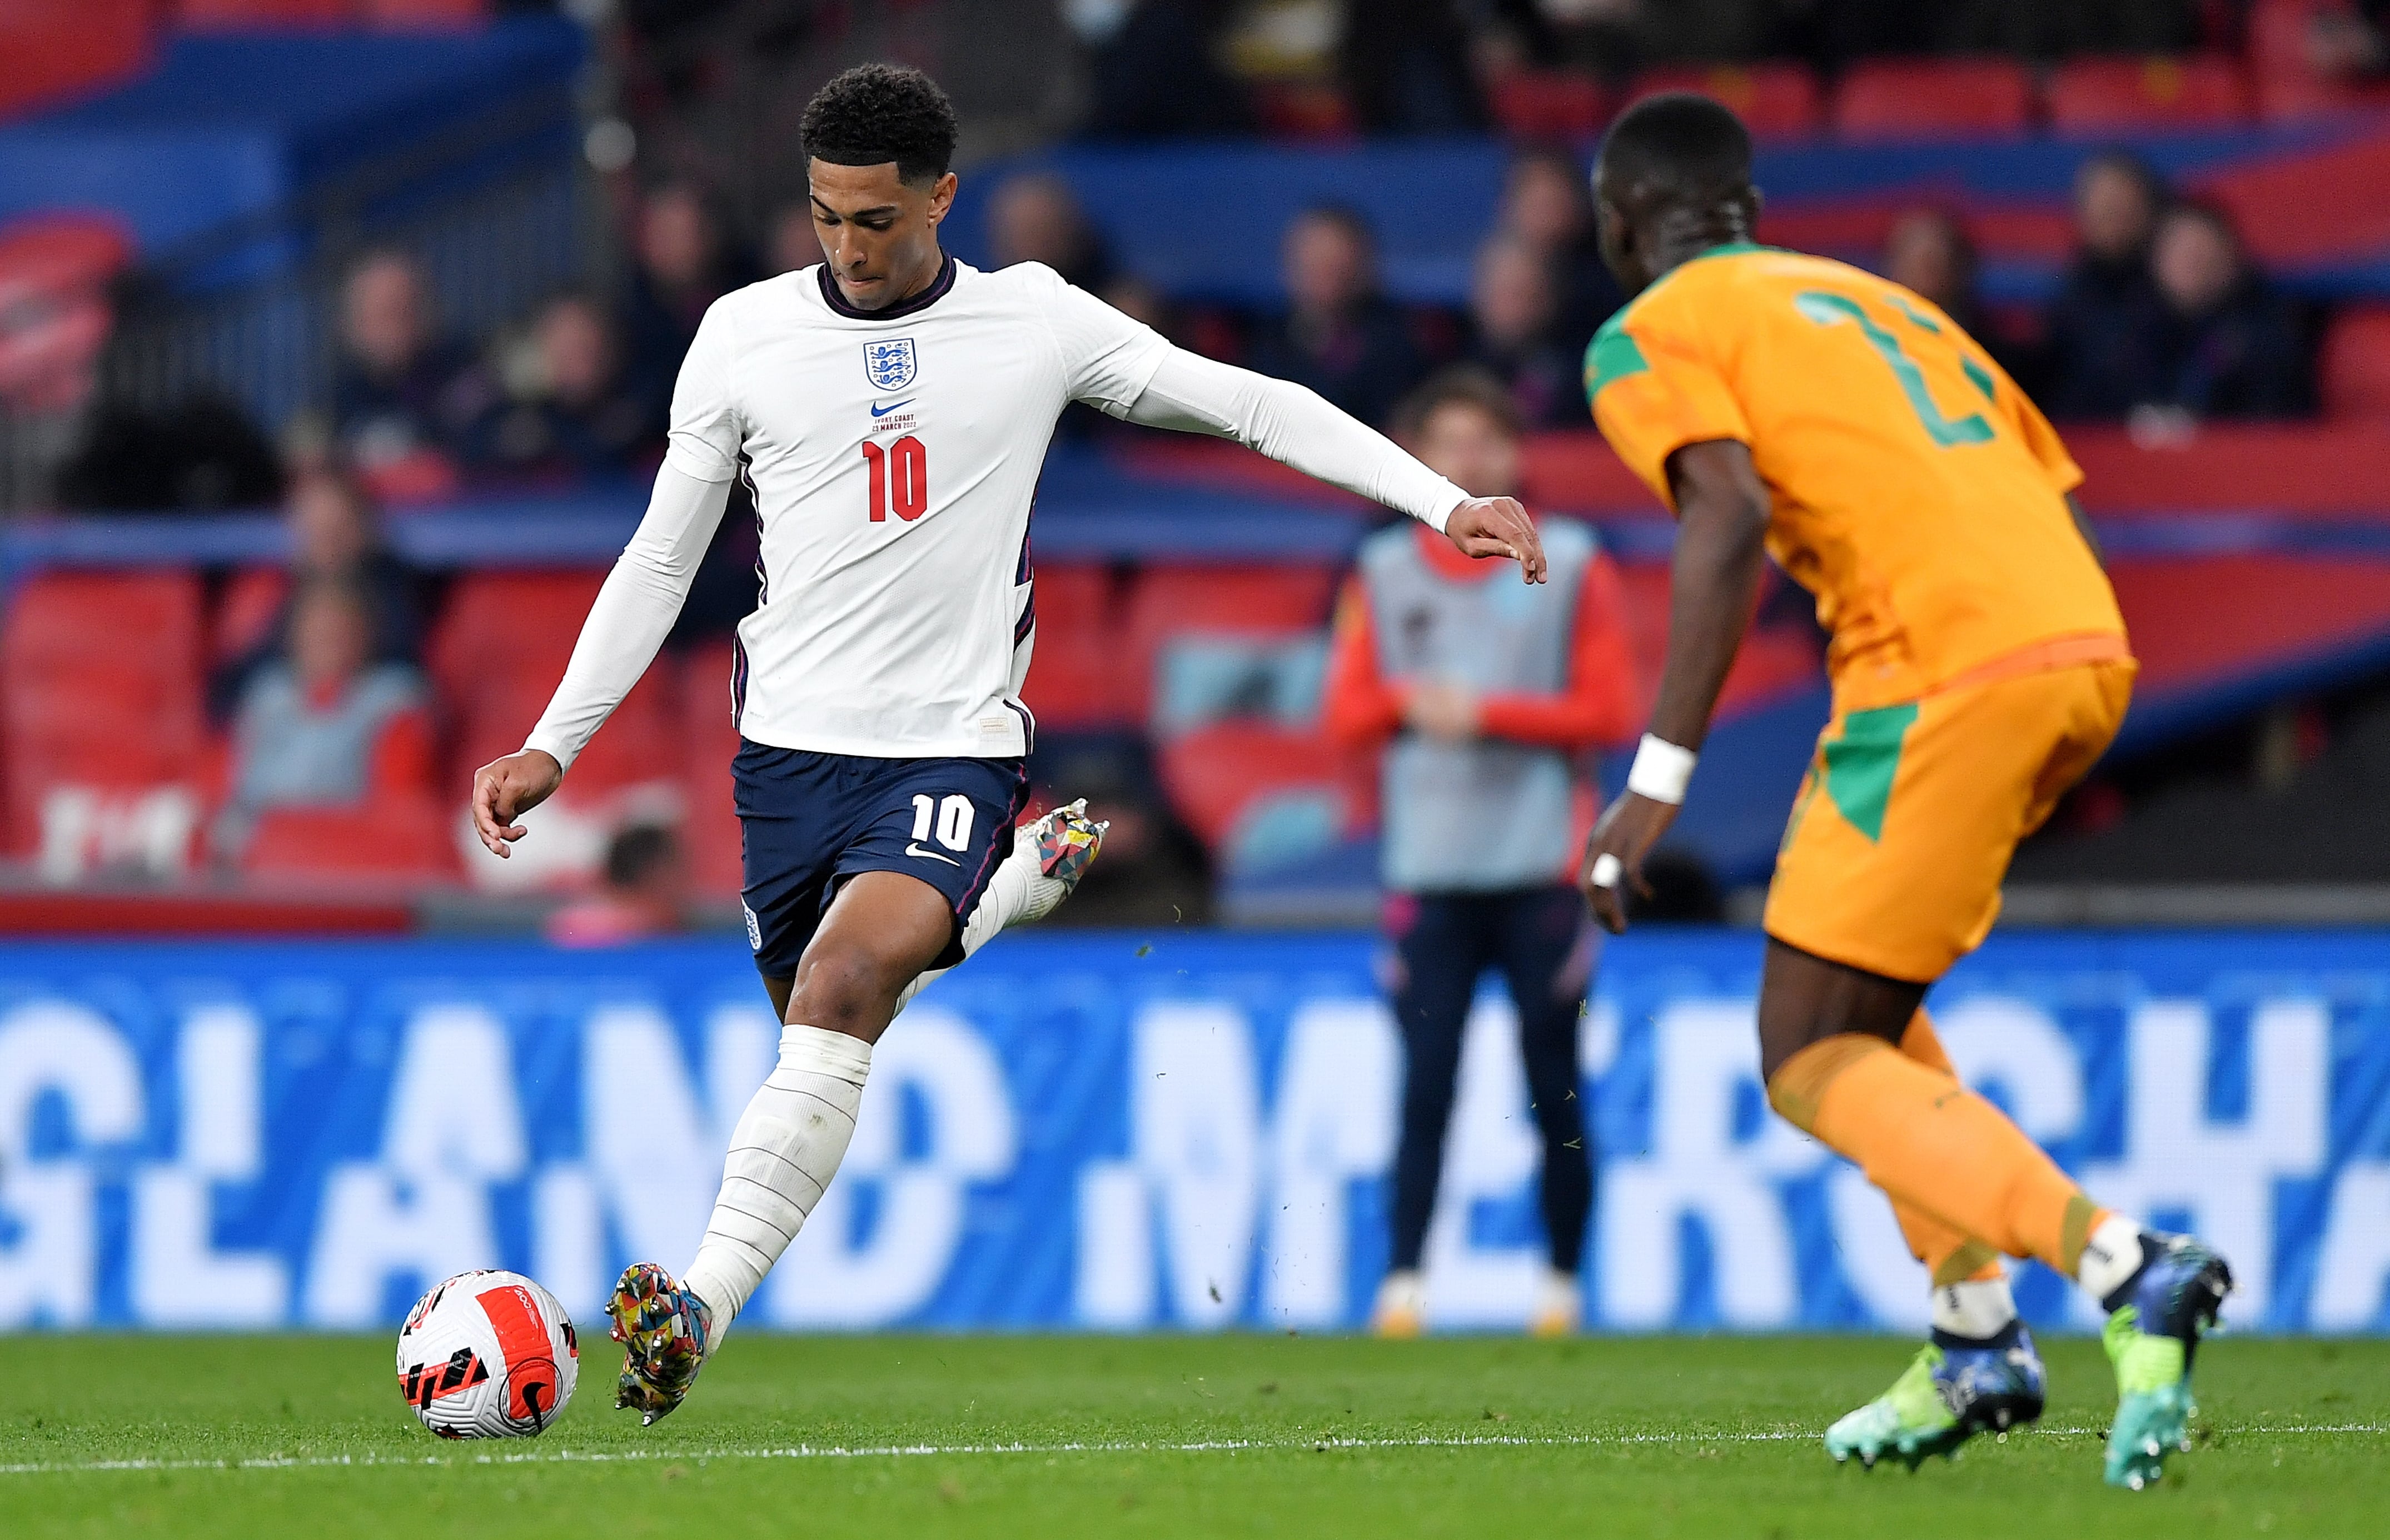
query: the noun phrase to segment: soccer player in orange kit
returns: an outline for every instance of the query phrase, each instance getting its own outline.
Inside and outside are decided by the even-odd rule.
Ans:
[[[1730,111],[1703,96],[1670,94],[1638,103],[1613,126],[1594,176],[1604,259],[1632,299],[1590,346],[1586,380],[1595,418],[1614,450],[1677,516],[1669,646],[1660,692],[1626,789],[1593,831],[1581,879],[1598,917],[1614,931],[1626,923],[1621,892],[1673,820],[1750,614],[1765,555],[1816,596],[1834,692],[1833,712],[1793,809],[1769,895],[1758,1026],[1763,1073],[1776,1110],[1861,1167],[1892,1200],[1908,1242],[1933,1273],[1934,1339],[1885,1395],[1836,1422],[1825,1441],[1835,1458],[1918,1460],[2040,1413],[2046,1380],[1998,1258],[2036,1256],[2101,1300],[2121,1398],[2105,1457],[2109,1482],[2140,1489],[2188,1440],[2191,1359],[2231,1285],[2224,1261],[2193,1238],[2159,1234],[2094,1202],[1991,1103],[1960,1084],[1921,1007],[1927,989],[1990,930],[2012,849],[2101,755],[2123,721],[2135,669],[2115,600],[2071,494],[2082,477],[2049,424],[1973,340],[1918,295],[1844,263],[1755,245],[1750,137]]]

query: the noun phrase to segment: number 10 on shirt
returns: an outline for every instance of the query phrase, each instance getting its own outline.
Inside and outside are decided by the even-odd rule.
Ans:
[[[867,439],[861,446],[868,469],[868,520],[883,523],[892,509],[901,520],[909,522],[920,517],[928,506],[926,448],[919,438],[908,434],[885,446]]]

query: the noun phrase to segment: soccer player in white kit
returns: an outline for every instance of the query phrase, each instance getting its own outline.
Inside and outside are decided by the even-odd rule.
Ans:
[[[679,1280],[651,1263],[626,1269],[608,1310],[627,1353],[617,1402],[652,1422],[680,1405],[704,1360],[819,1200],[846,1150],[874,1045],[925,974],[952,966],[1001,924],[1048,909],[1076,879],[1101,831],[1069,815],[1016,832],[1034,723],[1020,698],[1035,635],[1030,505],[1056,417],[1074,399],[1135,422],[1232,438],[1318,478],[1422,519],[1471,556],[1515,558],[1526,582],[1541,582],[1545,559],[1534,528],[1515,500],[1472,498],[1307,390],[1187,353],[1035,263],[982,274],[942,252],[936,228],[953,205],[956,119],[941,89],[919,71],[872,64],[847,71],[816,94],[802,119],[813,212],[827,263],[727,294],[709,310],[682,367],[673,404],[670,446],[645,520],[600,592],[552,702],[522,749],[477,771],[472,803],[480,837],[501,856],[525,830],[513,820],[554,792],[575,755],[653,659],[742,471],[759,509],[764,592],[739,631],[732,699],[743,744],[733,766],[743,828],[748,937],[784,1028],[777,1065],[735,1127],[720,1194],[698,1254]]]

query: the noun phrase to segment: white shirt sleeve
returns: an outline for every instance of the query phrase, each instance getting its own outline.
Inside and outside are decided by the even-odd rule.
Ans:
[[[566,769],[645,672],[678,616],[700,563],[725,513],[731,486],[729,479],[707,480],[688,474],[669,461],[659,472],[650,505],[639,527],[607,578],[582,629],[562,680],[523,747],[549,752]]]
[[[1145,388],[1161,358],[1172,345],[1150,327],[1093,295],[1067,282],[1044,264],[1023,263],[1017,268],[1037,291],[1040,307],[1062,355],[1068,396],[1119,418]]]
[[[734,371],[737,361],[738,324],[730,314],[737,293],[716,300],[708,309],[682,363],[673,398],[665,465],[699,481],[726,482],[735,478],[743,443],[743,427],[736,404]]]
[[[1141,424],[1229,438],[1304,473],[1404,512],[1442,532],[1451,512],[1469,496],[1461,488],[1430,469],[1381,434],[1345,414],[1308,388],[1224,364],[1164,343],[1140,391],[1112,414]]]

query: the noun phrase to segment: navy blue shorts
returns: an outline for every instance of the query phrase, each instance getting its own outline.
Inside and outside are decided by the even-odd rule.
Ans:
[[[934,967],[961,961],[960,933],[1000,863],[1011,852],[1015,822],[1027,804],[1030,786],[1022,760],[963,758],[891,759],[787,750],[744,740],[733,763],[736,806],[743,829],[743,900],[749,937],[760,971],[768,978],[790,978],[842,881],[864,871],[903,871],[935,887],[948,902],[957,921],[948,946]]]

